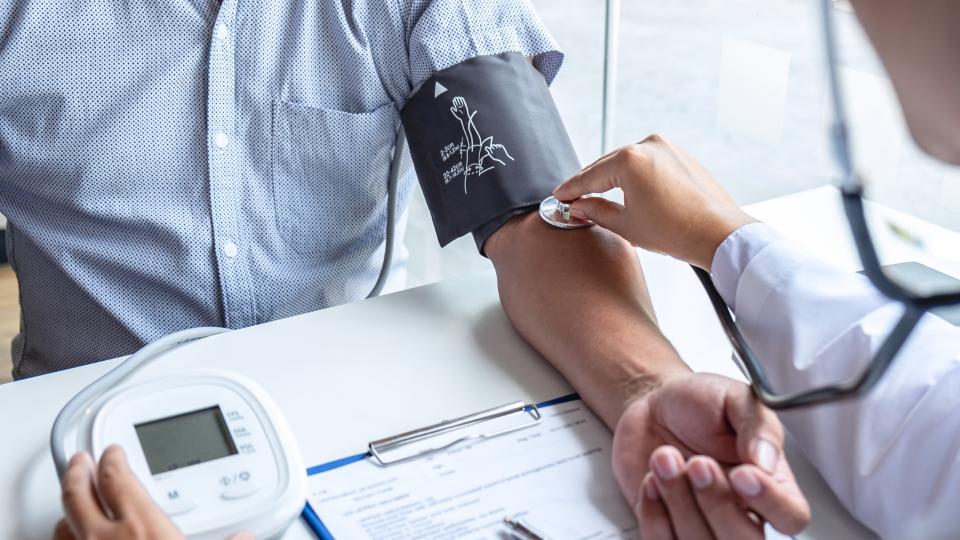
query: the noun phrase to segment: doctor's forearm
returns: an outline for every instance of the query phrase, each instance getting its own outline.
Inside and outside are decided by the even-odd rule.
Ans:
[[[781,415],[785,426],[843,503],[861,521],[885,538],[955,538],[958,525],[956,502],[960,497],[960,463],[955,458],[960,442],[960,374],[956,343],[960,343],[960,331],[945,321],[927,315],[875,388],[858,399],[789,411]],[[717,249],[713,263],[714,277],[729,303],[734,301],[738,324],[754,349],[775,388],[794,391],[846,380],[861,374],[900,316],[900,309],[875,289],[865,277],[841,270],[811,256],[805,249],[773,233],[765,225],[753,224],[735,233]]]
[[[569,380],[589,405],[612,429],[629,401],[673,374],[688,371],[675,350],[657,328],[641,268],[632,247],[615,235],[598,227],[569,231],[555,229],[542,222],[535,212],[511,220],[486,241],[485,251],[496,267],[501,300],[507,314],[519,332]]]

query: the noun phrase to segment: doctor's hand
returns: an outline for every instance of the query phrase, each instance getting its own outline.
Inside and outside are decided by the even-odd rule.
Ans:
[[[122,449],[117,446],[110,446],[103,454],[97,468],[89,454],[81,453],[73,456],[62,482],[62,500],[66,516],[57,526],[54,535],[55,540],[96,538],[101,539],[184,539],[183,535],[161,509],[157,506],[130,469]],[[102,507],[95,490],[96,485],[107,508]]]
[[[806,527],[810,518],[810,509],[797,484],[783,453],[783,433],[781,424],[774,414],[755,399],[748,386],[728,378],[706,374],[686,374],[672,378],[629,404],[616,426],[613,450],[613,468],[622,491],[637,518],[642,540],[681,539],[763,539],[762,522],[769,522],[782,533],[796,534]]]
[[[85,453],[76,454],[71,460],[62,482],[62,500],[66,517],[59,522],[54,533],[54,540],[82,539],[115,540],[136,540],[145,539],[168,540],[182,540],[184,536],[167,516],[154,502],[130,468],[122,449],[117,446],[110,446],[101,457],[99,466],[95,465],[91,457]],[[230,540],[253,539],[252,535],[237,534]],[[95,485],[102,497],[102,502],[97,497]]]
[[[693,158],[658,135],[651,135],[639,143],[619,149],[601,158],[556,188],[554,194],[560,201],[572,201],[570,213],[575,217],[592,221],[645,249],[669,255],[709,271],[716,248],[728,235],[743,225],[757,220],[742,211],[705,168]],[[585,195],[609,191],[620,187],[624,193],[624,205],[598,197],[580,198]]]

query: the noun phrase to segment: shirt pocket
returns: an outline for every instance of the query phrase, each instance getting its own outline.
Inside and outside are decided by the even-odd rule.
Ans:
[[[385,234],[387,186],[398,115],[391,102],[371,112],[353,113],[279,100],[274,102],[272,154],[272,170],[277,224],[281,236],[290,247],[299,253],[324,254],[337,259],[362,257],[363,252],[374,250],[383,241]]]

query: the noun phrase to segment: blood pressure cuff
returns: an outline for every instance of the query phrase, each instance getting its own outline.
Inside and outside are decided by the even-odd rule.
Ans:
[[[412,158],[441,246],[471,231],[481,251],[486,238],[513,216],[536,207],[556,186],[579,170],[580,165],[543,76],[518,52],[477,57],[438,72],[422,84],[404,106],[401,115]]]

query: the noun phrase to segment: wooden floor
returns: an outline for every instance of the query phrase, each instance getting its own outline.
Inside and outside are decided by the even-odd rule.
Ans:
[[[13,271],[9,265],[5,264],[0,267],[0,384],[11,381],[12,366],[11,362],[10,343],[19,330],[20,316],[18,297],[19,297],[16,279]]]

